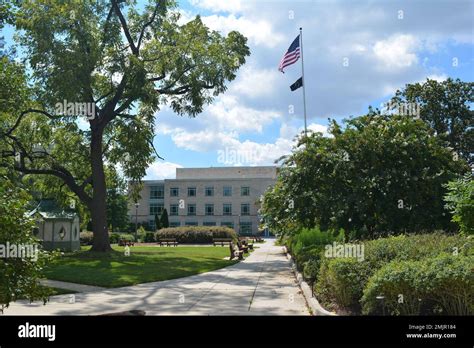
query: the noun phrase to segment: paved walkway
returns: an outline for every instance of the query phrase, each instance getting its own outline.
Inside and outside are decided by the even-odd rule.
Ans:
[[[245,260],[235,265],[211,272],[184,278],[92,292],[74,294],[74,303],[71,303],[71,295],[60,295],[51,297],[50,301],[44,306],[39,302],[17,301],[4,311],[4,315],[93,315],[131,310],[145,310],[147,315],[309,315],[305,300],[291,270],[289,262],[283,252],[283,247],[275,246],[272,239],[263,244],[258,244],[258,248]]]
[[[41,279],[43,280],[40,280],[41,285],[50,287],[57,288],[74,291],[75,292],[98,292],[96,291],[106,290],[106,288],[81,284],[66,282],[54,280],[45,279]]]

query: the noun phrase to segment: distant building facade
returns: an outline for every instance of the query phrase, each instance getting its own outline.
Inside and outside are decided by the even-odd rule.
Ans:
[[[228,167],[194,168],[176,168],[176,179],[171,179],[152,181],[145,181],[137,207],[134,202],[129,202],[129,210],[130,222],[147,223],[151,230],[155,230],[155,214],[161,215],[162,210],[166,208],[169,218],[170,227],[185,226],[227,226],[232,228],[242,235],[254,235],[259,233],[260,216],[258,214],[260,196],[270,187],[275,184],[277,176],[277,167],[271,166],[263,166],[259,167]]]

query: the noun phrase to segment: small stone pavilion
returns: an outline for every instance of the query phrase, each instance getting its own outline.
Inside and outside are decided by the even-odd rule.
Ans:
[[[62,209],[53,199],[44,199],[28,214],[36,220],[36,226],[33,231],[34,235],[41,240],[42,245],[45,250],[52,250],[59,249],[63,251],[74,251],[80,249],[80,230],[79,217],[75,211],[71,209]]]

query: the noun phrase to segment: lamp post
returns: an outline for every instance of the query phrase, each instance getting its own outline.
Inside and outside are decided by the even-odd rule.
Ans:
[[[138,211],[139,203],[137,202],[135,202],[136,213],[135,216],[135,241],[139,240],[137,239],[138,223]]]
[[[240,225],[240,213],[239,216],[239,236],[242,231],[242,229]]]
[[[385,297],[381,295],[377,296],[376,295],[376,299],[381,302],[383,316],[385,316],[385,305],[384,301]]]

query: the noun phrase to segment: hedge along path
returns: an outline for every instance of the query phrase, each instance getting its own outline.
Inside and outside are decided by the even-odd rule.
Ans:
[[[232,266],[215,271],[184,278],[92,292],[75,294],[75,303],[69,303],[69,295],[54,296],[49,303],[44,306],[38,302],[20,301],[13,303],[5,310],[4,315],[93,315],[133,310],[143,310],[148,315],[310,315],[305,300],[291,270],[291,266],[284,253],[283,247],[275,246],[273,240],[268,240],[244,260]]]

